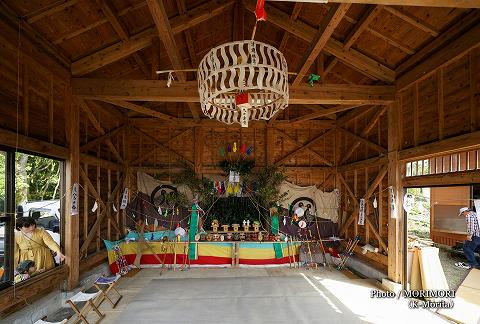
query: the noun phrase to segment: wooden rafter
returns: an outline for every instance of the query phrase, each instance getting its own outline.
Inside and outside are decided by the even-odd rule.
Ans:
[[[357,135],[343,128],[339,127],[338,126],[337,130],[348,136],[352,137],[356,142],[359,142],[364,144],[381,153],[385,154],[387,153],[387,149],[363,137]]]
[[[198,65],[196,57],[194,43],[190,30],[186,29],[184,32],[186,42],[188,51],[189,53],[191,65],[192,69]],[[185,0],[176,0],[177,7],[180,15],[185,15],[187,14],[187,10],[185,2]]]
[[[387,36],[380,32],[372,28],[367,28],[366,30],[373,35],[383,40],[389,44],[393,46],[410,55],[413,55],[415,52],[415,50],[406,45],[402,44],[403,43],[399,40],[394,39],[390,36]]]
[[[105,135],[105,132],[103,128],[98,120],[95,116],[90,108],[85,101],[84,101],[80,99],[78,101],[82,109],[86,114],[88,118],[96,130],[100,135]],[[110,150],[118,161],[123,164],[123,160],[121,156],[109,138],[108,137],[105,141]]]
[[[336,119],[337,125],[338,126],[342,126],[355,120],[364,116],[369,112],[371,111],[372,107],[368,107],[364,106],[365,107],[360,107],[354,110],[352,110],[346,113],[340,117]]]
[[[343,157],[339,164],[341,165],[346,162],[349,158],[355,151],[358,148],[362,142],[364,143],[366,142],[361,140],[362,138],[365,139],[379,120],[382,115],[386,112],[386,108],[385,106],[380,108],[375,115],[371,118],[361,133],[361,134],[358,138],[357,137],[355,142],[343,156]],[[385,149],[380,146],[377,146],[379,147],[374,149],[379,150],[381,148],[383,153],[387,153],[383,151]],[[351,133],[355,136],[356,134]],[[370,145],[372,144],[374,143],[370,143]]]
[[[141,156],[134,160],[129,163],[130,166],[137,166],[142,162],[146,160],[155,154],[156,150],[151,150],[151,151]],[[168,147],[176,140],[181,137],[189,133],[193,130],[193,128],[189,128],[184,131],[173,137],[163,144]]]
[[[148,134],[136,127],[132,127],[133,130],[153,142],[162,149],[170,152],[178,158],[184,161],[190,165],[193,166],[193,162],[189,160],[174,150],[164,144],[152,136]]]
[[[151,45],[152,39],[156,34],[156,30],[152,27],[141,32],[130,36],[128,41],[121,41],[105,48],[99,51],[81,58],[73,62],[71,67],[72,75],[76,76],[80,76],[96,70],[111,63],[124,58]],[[172,33],[177,34],[187,29],[197,25],[211,18],[224,12],[230,8],[234,1],[232,0],[224,1],[214,0],[189,11],[188,15],[178,16],[170,20]]]
[[[380,13],[384,6],[376,5],[369,5],[357,23],[352,29],[344,41],[344,45],[345,49],[349,49],[356,41],[359,38],[363,31],[365,31],[376,16]]]
[[[396,82],[398,91],[415,82],[422,80],[427,77],[437,69],[448,64],[457,57],[467,52],[473,48],[480,46],[480,24],[478,24],[453,40],[446,46],[429,56],[428,60],[426,60],[412,68],[412,69],[400,77]]]
[[[26,19],[29,24],[33,23],[42,19],[50,16],[56,13],[66,9],[78,3],[78,0],[70,0],[66,1],[63,1],[65,2],[59,4],[58,1],[52,3],[52,4],[48,5],[26,15]]]
[[[198,87],[198,83],[193,81],[183,82],[175,82],[169,87],[166,86],[166,81],[160,80],[124,80],[102,79],[84,79],[72,79],[73,94],[84,99],[104,100],[147,101],[176,102],[199,102]],[[364,104],[383,105],[388,104],[394,101],[395,89],[393,86],[379,86],[357,85],[333,84],[319,84],[312,88],[306,85],[295,86],[291,86],[289,90],[289,104],[309,104],[359,105]]]
[[[398,66],[395,70],[396,75],[401,77],[406,72],[410,70],[427,58],[428,56],[433,54],[453,41],[480,21],[480,10],[473,10],[444,32],[432,41],[427,44],[419,50],[412,56]]]
[[[171,122],[173,122],[177,120],[178,119],[174,117],[167,114],[162,113],[158,111],[144,107],[140,105],[120,100],[102,100],[105,102],[133,111],[146,115],[154,117]]]
[[[334,134],[335,129],[326,132],[318,136],[306,143],[302,146],[288,154],[275,163],[277,165],[282,165],[287,161],[298,154],[307,150],[310,150],[311,145],[312,146],[321,140],[333,134]],[[333,163],[330,161],[321,156],[315,156],[318,158],[322,157],[320,158],[324,161],[321,162],[323,162],[329,166],[333,166]]]
[[[433,7],[442,7],[465,8],[480,8],[480,0],[328,0],[329,3],[340,3],[373,4],[389,5],[400,6],[410,6]],[[325,0],[301,0],[302,2],[317,3],[325,6]],[[291,1],[289,0],[269,0],[272,1]]]
[[[296,2],[291,15],[290,18],[293,21],[295,21],[298,17],[300,13],[303,6],[304,5],[300,2]],[[282,37],[279,48],[278,48],[280,52],[284,52],[285,49],[288,41],[289,39],[289,33],[285,31]]]
[[[329,109],[321,105],[301,105],[305,108],[307,108],[314,112],[320,111],[324,111]],[[322,116],[328,119],[335,120],[336,120],[336,115],[334,114],[329,114],[329,115]]]
[[[111,138],[111,137],[115,136],[120,133],[128,127],[125,123],[108,132],[92,140],[80,147],[80,150],[83,151],[87,150],[97,145],[98,145],[106,140]]]
[[[184,70],[183,61],[175,41],[174,36],[163,2],[159,0],[147,0],[147,3],[158,32],[159,37],[163,43],[174,70]],[[194,119],[199,120],[198,106],[192,103],[187,103]],[[185,72],[177,72],[176,75],[181,82],[185,82],[187,80]]]
[[[113,10],[110,5],[108,0],[97,0],[98,7],[100,7],[106,18],[116,33],[120,38],[124,42],[129,40],[129,34],[128,32],[120,21],[117,14]],[[132,56],[144,74],[148,79],[149,75],[148,70],[145,64],[138,53],[136,52],[132,54]]]
[[[274,129],[281,137],[286,139],[300,148],[303,147],[304,144],[301,143],[296,140],[292,137],[278,129],[274,128]],[[308,147],[305,150],[312,155],[321,162],[331,166],[331,162],[326,159],[321,155],[312,149]],[[281,161],[277,162],[280,163],[280,162]]]
[[[405,21],[419,29],[430,34],[431,36],[436,37],[440,34],[433,28],[433,27],[426,23],[420,20],[420,19],[409,13],[400,9],[387,6],[383,8],[385,8],[386,12],[387,11],[401,19]]]
[[[321,111],[316,112],[302,116],[295,118],[290,120],[291,123],[294,123],[301,122],[334,114],[338,112],[344,111],[352,109],[359,107],[359,105],[354,105],[352,106],[339,106],[331,108],[325,109]]]
[[[330,37],[324,48],[324,51],[334,56],[339,60],[355,68],[362,73],[374,79],[382,80],[388,82],[393,82],[395,79],[395,74],[393,70],[382,64],[353,49],[346,50],[340,42]],[[317,30],[307,24],[300,21],[290,21],[289,15],[278,9],[267,4],[265,6],[268,13],[268,22],[273,24],[308,42],[309,44],[313,42],[317,35]],[[255,3],[253,0],[245,1],[245,6],[250,12],[255,12]]]
[[[339,5],[335,5],[328,10],[327,16],[323,19],[315,38],[310,45],[303,58],[299,68],[298,73],[293,82],[293,85],[298,85],[309,70],[311,66],[325,46],[335,30],[350,7],[350,4],[341,4]]]

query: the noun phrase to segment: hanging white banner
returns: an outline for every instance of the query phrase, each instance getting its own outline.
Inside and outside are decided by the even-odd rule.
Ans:
[[[78,190],[78,183],[74,183],[72,188],[71,205],[71,215],[78,215],[79,211],[78,210],[78,201],[79,197]]]
[[[127,207],[128,201],[128,191],[129,193],[127,186],[124,190],[122,197],[122,199],[120,209],[123,210]]]
[[[241,127],[248,127],[249,117],[249,112],[247,107],[241,107],[240,110],[240,121]]]
[[[390,188],[390,202],[391,214],[391,218],[397,218],[396,215],[396,201],[395,194],[393,188]]]
[[[363,199],[360,199],[359,210],[359,214],[358,225],[362,225],[363,227],[365,220],[365,199],[361,198]]]
[[[117,212],[117,210],[115,204],[112,204],[113,211],[116,212]]]

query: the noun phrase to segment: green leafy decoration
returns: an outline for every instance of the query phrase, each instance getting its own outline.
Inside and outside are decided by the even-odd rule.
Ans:
[[[280,188],[281,184],[287,179],[287,176],[284,169],[274,165],[270,165],[263,168],[258,171],[255,175],[255,180],[257,183],[257,189],[255,193],[260,204],[266,208],[269,208],[275,206],[285,200],[288,193],[281,193]]]

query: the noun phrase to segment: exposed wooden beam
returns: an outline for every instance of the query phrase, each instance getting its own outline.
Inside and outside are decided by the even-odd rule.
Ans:
[[[417,82],[427,77],[437,69],[450,63],[454,59],[464,54],[473,48],[480,46],[480,23],[458,37],[446,46],[429,56],[429,58],[413,68],[398,79],[396,82],[397,89],[401,90],[414,82]]]
[[[341,4],[339,5],[335,5],[331,7],[327,14],[323,19],[319,29],[313,41],[306,52],[299,66],[298,73],[293,81],[293,85],[299,85],[311,66],[325,46],[335,30],[350,7],[350,4]]]
[[[387,11],[401,19],[405,21],[419,29],[422,30],[427,33],[436,38],[439,34],[433,27],[426,23],[422,21],[418,18],[411,14],[403,10],[397,8],[386,6],[385,9]]]
[[[370,106],[363,106],[365,107],[360,107],[356,109],[350,111],[341,116],[341,117],[337,118],[336,123],[337,126],[342,127],[347,124],[359,118],[361,118],[371,111],[372,107]]]
[[[119,171],[123,171],[123,165],[110,161],[99,158],[95,156],[93,156],[83,153],[84,154],[80,154],[80,157],[81,163],[85,163],[89,165],[98,166],[108,169]]]
[[[360,138],[364,138],[368,136],[368,135],[379,120],[382,115],[386,112],[386,107],[384,106],[379,109],[376,113],[369,121],[361,133]],[[341,165],[345,163],[360,145],[362,141],[358,139],[356,139],[355,143],[350,147],[348,151],[344,154],[342,159],[339,164]]]
[[[149,101],[176,102],[199,102],[197,82],[175,82],[168,88],[165,80],[123,80],[101,79],[72,79],[73,91],[74,94],[84,99],[101,100]],[[394,101],[395,88],[392,86],[378,86],[356,85],[334,84],[319,84],[314,87],[310,87],[306,85],[294,86],[290,87],[289,104],[325,104],[360,105],[365,104],[384,105]]]
[[[395,70],[396,75],[400,77],[408,71],[436,52],[450,43],[480,21],[480,10],[473,10],[465,16],[461,17],[461,19],[446,31],[429,43],[423,47],[412,56],[398,66]]]
[[[451,185],[470,185],[476,183],[480,183],[480,172],[477,170],[473,170],[469,171],[464,171],[451,173],[427,175],[411,177],[405,177],[403,180],[403,187],[418,187],[422,188],[429,187]]]
[[[338,171],[343,172],[352,171],[356,169],[375,167],[386,165],[388,163],[388,159],[385,155],[381,157],[376,157],[364,160],[358,161],[352,163],[339,166],[338,167]]]
[[[387,153],[387,149],[373,142],[372,142],[365,138],[357,135],[343,128],[337,126],[337,130],[353,138],[355,141],[360,142],[364,144],[381,153],[385,154]]]
[[[80,150],[83,151],[88,150],[88,149],[93,147],[114,136],[121,132],[128,127],[128,126],[124,124],[98,137],[92,140],[80,147]]]
[[[193,39],[190,30],[186,29],[184,32],[186,42],[191,64],[191,67],[194,68],[198,65],[195,52],[195,48]],[[187,14],[187,10],[185,2],[185,0],[176,0],[177,7],[180,15],[185,15]]]
[[[352,109],[359,107],[359,105],[355,105],[351,106],[339,106],[331,108],[325,109],[322,111],[316,112],[306,115],[295,118],[290,120],[291,123],[295,123],[309,120],[326,116],[333,114],[335,114],[338,112],[344,111]]]
[[[159,0],[147,0],[147,3],[158,32],[159,37],[163,43],[165,49],[174,69],[176,70],[180,70],[184,69],[183,60],[179,51],[178,50],[174,36],[163,2]],[[198,120],[199,118],[198,105],[191,103],[187,103],[194,119]],[[187,80],[185,72],[177,72],[176,75],[181,82],[185,82]]]
[[[344,42],[345,49],[349,49],[356,41],[359,38],[363,31],[367,29],[369,25],[372,21],[380,12],[383,8],[383,6],[377,5],[369,5],[357,23],[352,29],[349,33]]]
[[[302,146],[288,154],[275,163],[277,165],[282,165],[287,161],[298,154],[307,150],[312,146],[318,142],[326,137],[331,135],[334,134],[335,130],[330,130],[318,136]],[[322,157],[324,163],[328,165],[329,166],[333,166],[333,163],[329,161]]]
[[[166,146],[161,142],[159,140],[148,134],[136,127],[132,127],[133,130],[142,135],[153,142],[162,149],[170,152],[178,158],[184,161],[190,165],[193,166],[193,162],[189,160],[174,150],[167,146]]]
[[[128,56],[151,45],[152,39],[156,34],[155,28],[147,28],[146,30],[131,36],[128,41],[121,41],[97,52],[89,55],[73,62],[71,67],[72,75],[79,76],[89,73],[104,66]],[[173,34],[177,34],[189,28],[197,25],[217,15],[223,13],[231,7],[233,0],[226,1],[214,0],[191,10],[187,15],[179,16],[171,19],[171,29]]]
[[[413,55],[415,52],[415,50],[406,45],[402,44],[401,41],[394,39],[390,36],[387,36],[376,30],[372,28],[367,28],[366,30],[373,35],[381,39],[382,39],[389,44],[393,46],[410,55]]]
[[[25,17],[28,23],[33,23],[61,11],[66,9],[78,3],[78,0],[67,0],[69,1],[64,1],[60,3],[56,1],[33,12],[29,13]]]
[[[480,8],[480,0],[328,0],[329,3],[345,3],[368,4],[379,4],[383,5],[404,6],[412,6],[435,7],[441,7],[464,8]],[[299,2],[303,2],[325,4],[325,0],[296,0]],[[292,1],[290,0],[268,0],[271,1]]]
[[[301,143],[296,140],[287,134],[278,129],[274,128],[275,130],[281,137],[286,139],[300,148],[304,146],[305,145]],[[321,155],[309,147],[305,149],[305,150],[312,155],[318,160],[321,162],[331,166],[331,162],[326,159]]]
[[[296,2],[291,15],[290,18],[293,21],[295,21],[298,17],[300,13],[303,6],[304,5],[300,2]],[[285,31],[282,37],[279,48],[278,48],[280,52],[284,52],[285,49],[288,41],[289,39],[289,33],[286,31]]]
[[[168,121],[173,122],[177,120],[178,119],[174,117],[167,114],[162,113],[158,111],[144,107],[140,105],[120,100],[102,100],[105,102],[133,111],[146,115],[158,118],[164,120]]]
[[[359,52],[353,49],[346,50],[340,42],[330,38],[324,48],[324,51],[334,56],[339,60],[357,68],[360,72],[372,78],[392,83],[395,79],[395,74],[393,70]],[[289,20],[289,15],[278,9],[266,3],[265,7],[268,13],[268,22],[273,24],[308,42],[309,44],[313,42],[317,34],[317,30],[309,25],[298,20],[293,22]],[[245,6],[250,12],[255,12],[255,2],[252,0],[245,1]]]
[[[100,123],[91,110],[88,105],[85,101],[78,99],[80,100],[77,100],[79,104],[82,109],[86,114],[88,118],[96,130],[100,135],[105,135],[105,132],[103,128]],[[108,137],[105,141],[110,150],[118,161],[123,164],[123,159],[120,155],[116,148],[113,144],[109,138]]]
[[[475,132],[469,133],[439,141],[434,142],[403,150],[399,152],[399,160],[404,161],[410,161],[420,159],[424,159],[437,156],[445,155],[457,152],[469,150],[475,150],[480,148],[480,130]]]

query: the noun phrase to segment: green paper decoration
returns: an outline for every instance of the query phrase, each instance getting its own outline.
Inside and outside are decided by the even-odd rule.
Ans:
[[[224,157],[225,155],[225,147],[220,147],[219,152],[220,156]]]
[[[310,87],[313,87],[313,83],[320,80],[320,76],[316,74],[313,74],[313,73],[308,76],[307,82]]]
[[[192,211],[190,220],[189,241],[189,252],[188,256],[190,260],[196,260],[197,258],[197,252],[196,248],[195,237],[197,233],[198,223],[198,216],[197,207],[194,203],[194,205],[192,205]]]

